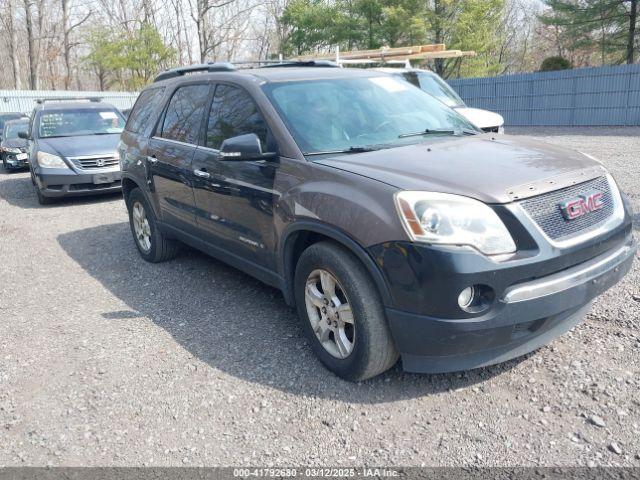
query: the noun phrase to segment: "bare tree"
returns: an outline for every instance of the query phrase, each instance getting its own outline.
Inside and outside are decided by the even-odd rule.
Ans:
[[[33,90],[38,89],[38,68],[36,40],[36,32],[34,31],[33,12],[32,13],[33,5],[33,0],[23,0],[25,14],[25,18],[27,34],[28,53],[29,75],[29,88]]]
[[[61,0],[62,16],[63,44],[63,51],[66,74],[64,80],[64,87],[67,91],[70,88],[72,77],[71,53],[72,49],[76,44],[72,44],[70,39],[73,31],[85,23],[91,16],[92,12],[90,11],[81,19],[76,22],[77,23],[70,24],[70,0]]]
[[[16,10],[14,6],[14,0],[7,0],[4,7],[5,13],[0,18],[0,23],[3,27],[6,33],[6,37],[7,51],[9,55],[12,72],[13,85],[15,89],[21,89],[22,87],[20,73],[19,60],[18,43],[16,26],[15,21]]]

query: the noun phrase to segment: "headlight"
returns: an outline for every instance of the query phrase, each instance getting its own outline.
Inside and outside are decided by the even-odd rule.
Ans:
[[[494,211],[484,203],[470,198],[451,194],[423,192],[417,191],[402,191],[395,195],[396,204],[406,231],[413,240],[436,244],[459,245],[467,245],[475,248],[484,254],[491,255],[510,253],[515,252],[516,246],[510,234],[503,223]]]
[[[45,168],[68,168],[66,164],[61,157],[51,154],[45,152],[39,151],[37,154],[37,162],[40,167]]]

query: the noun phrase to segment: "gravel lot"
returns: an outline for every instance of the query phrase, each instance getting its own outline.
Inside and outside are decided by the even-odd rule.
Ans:
[[[27,173],[0,174],[0,465],[334,465],[503,465],[640,465],[640,263],[636,261],[630,276],[599,299],[585,322],[547,347],[518,361],[460,374],[430,375],[403,374],[399,368],[361,384],[345,383],[327,372],[315,359],[293,314],[277,291],[191,249],[172,262],[151,266],[140,259],[130,236],[124,204],[119,196],[65,201],[49,207],[39,207]],[[609,167],[640,212],[640,129],[531,130],[532,135],[595,155]]]

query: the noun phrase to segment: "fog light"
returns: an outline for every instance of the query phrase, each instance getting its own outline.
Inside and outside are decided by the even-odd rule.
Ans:
[[[470,306],[474,298],[474,287],[467,287],[459,293],[458,302],[460,307],[464,309]]]

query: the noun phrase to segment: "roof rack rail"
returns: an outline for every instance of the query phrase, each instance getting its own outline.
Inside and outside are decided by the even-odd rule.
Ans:
[[[103,98],[99,97],[50,97],[46,98],[42,98],[36,99],[36,103],[40,104],[44,104],[45,102],[58,101],[73,101],[86,100],[92,102],[101,102]]]
[[[340,68],[340,65],[335,62],[328,60],[319,60],[287,60],[280,62],[267,64],[259,68],[291,67],[311,67],[334,68]]]
[[[189,66],[176,68],[165,71],[155,77],[154,82],[158,82],[164,80],[181,76],[193,73],[204,72],[235,71],[236,69],[233,64],[226,62],[209,62],[211,63],[197,64]]]
[[[269,68],[292,67],[340,67],[336,62],[322,59],[324,60],[268,60],[246,61],[243,60],[230,62],[234,65],[240,66],[240,68]]]

